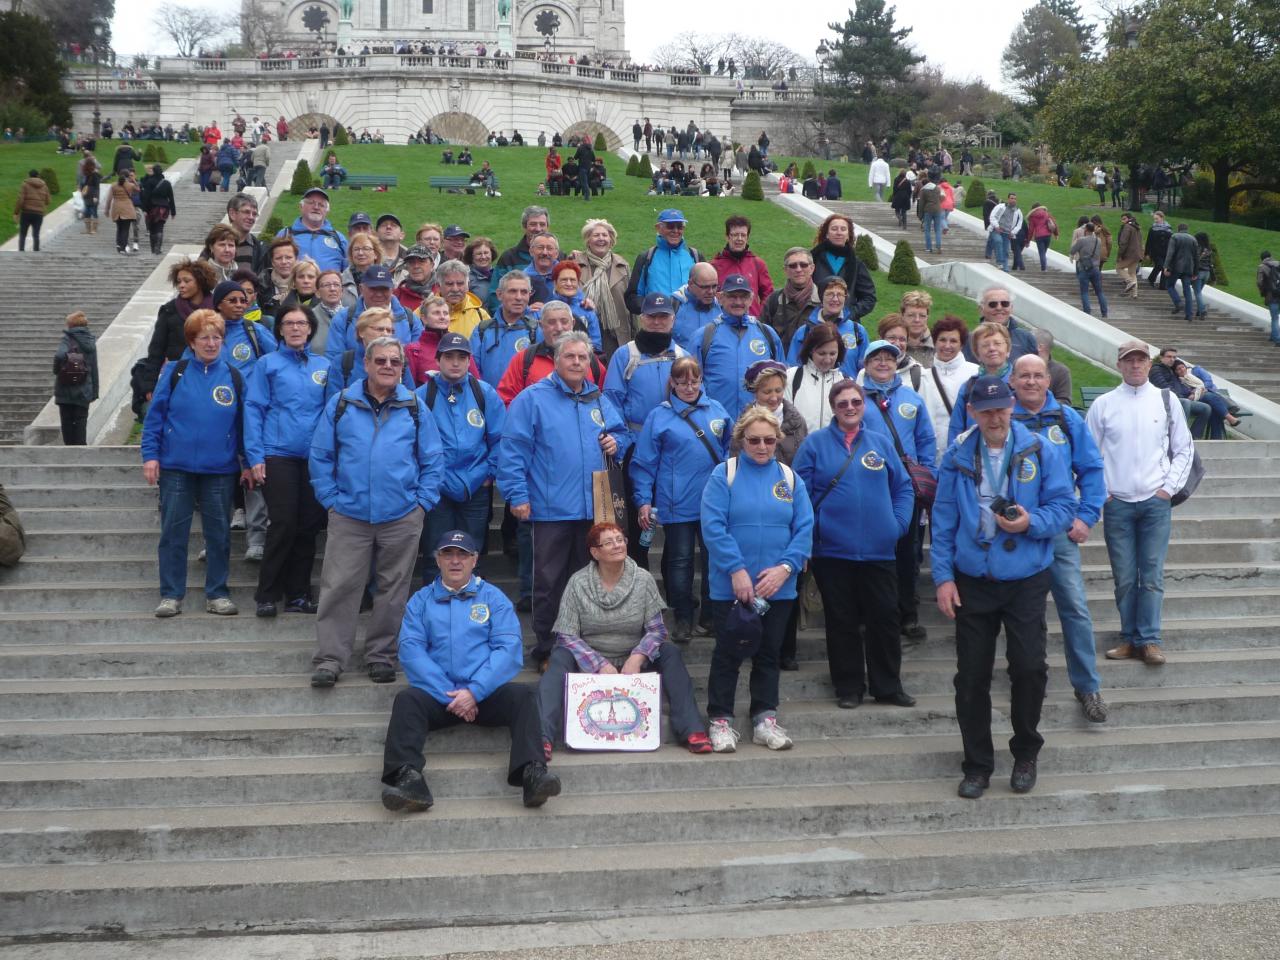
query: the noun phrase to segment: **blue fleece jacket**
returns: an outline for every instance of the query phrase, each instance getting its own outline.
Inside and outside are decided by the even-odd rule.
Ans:
[[[693,404],[687,404],[674,395],[650,412],[639,435],[630,466],[630,474],[636,507],[651,505],[657,509],[660,523],[696,522],[700,519],[702,492],[714,467],[726,457],[734,422],[720,404],[702,393]],[[688,418],[700,429],[718,456],[715,460],[682,414],[691,407],[695,410]]]
[[[800,446],[792,466],[803,480],[815,509],[813,556],[859,561],[889,561],[895,558],[896,545],[910,524],[915,499],[909,476],[888,438],[862,427],[853,442],[851,462],[844,431],[834,420],[825,428],[807,436]],[[830,483],[844,469],[834,489]]]
[[[326,219],[318,230],[312,231],[299,216],[289,227],[278,232],[277,236],[291,236],[299,248],[299,259],[309,258],[315,261],[321,270],[335,269],[340,272],[347,268],[347,240],[341,233],[335,230],[330,222]]]
[[[436,397],[431,409],[444,450],[444,472],[441,491],[451,500],[458,502],[466,501],[483,487],[485,481],[496,476],[499,450],[506,410],[497,392],[487,384],[467,374],[457,384],[451,384],[435,370],[428,375],[437,385]],[[427,402],[429,387],[426,382],[416,392],[423,403]],[[471,385],[477,383],[485,403],[482,411]]]
[[[580,289],[573,297],[563,301],[569,304],[575,320],[575,328],[587,332],[592,341],[594,349],[597,353],[603,353],[603,344],[600,324],[597,312],[582,305],[584,294]],[[552,292],[552,299],[565,299]]]
[[[692,355],[696,353],[698,345],[697,337],[702,327],[716,319],[720,313],[719,305],[713,300],[711,304],[705,307],[697,300],[689,300],[679,307],[675,315],[673,329],[673,340]]]
[[[500,449],[497,484],[506,502],[515,506],[531,503],[533,521],[583,520],[593,518],[592,472],[605,469],[605,457],[599,446],[599,435],[606,431],[619,443],[615,458],[620,464],[631,441],[618,411],[596,385],[587,380],[575,395],[556,372],[519,392],[508,409]]]
[[[277,341],[269,328],[265,324],[241,320],[239,321],[225,321],[224,341],[222,351],[223,358],[236,367],[247,381],[251,370],[256,361],[275,352],[277,348]],[[256,339],[257,350],[253,343]],[[189,356],[194,357],[189,351]]]
[[[540,339],[541,333],[536,314],[529,313],[514,323],[508,323],[500,305],[490,320],[478,325],[471,334],[471,349],[473,358],[485,382],[496,388],[512,359],[515,355]]]
[[[780,339],[774,330],[748,315],[737,319],[722,313],[709,326],[714,330],[707,350],[703,351],[703,344],[707,342],[705,326],[695,334],[693,355],[698,359],[703,370],[704,390],[735,416],[755,399],[745,384],[745,372],[751,364],[763,359],[784,360],[784,353]]]
[[[359,380],[328,401],[314,433],[309,458],[310,479],[318,502],[348,518],[370,523],[383,523],[403,518],[417,506],[428,512],[438,501],[443,468],[443,451],[435,422],[417,397],[401,384],[377,412],[365,391],[365,380]],[[335,417],[340,398],[346,398],[346,409],[335,430]],[[417,431],[411,411],[410,405],[418,406]]]
[[[661,354],[651,355],[640,354],[628,380],[626,375],[633,356],[632,344],[622,344],[610,359],[604,382],[604,393],[622,413],[628,428],[634,436],[638,434],[650,412],[667,398],[671,365],[686,352],[675,344]]]
[[[973,381],[976,377],[961,385],[953,406],[948,431],[948,447],[963,432],[974,426],[975,422],[968,416],[967,404]],[[1012,365],[1007,363],[1005,371],[1001,375],[1001,379],[1008,383],[1012,372]],[[980,376],[985,371],[980,371]]]
[[[1063,452],[1073,474],[1073,485],[1078,488],[1076,507],[1071,519],[1079,519],[1089,527],[1097,523],[1107,496],[1102,456],[1083,418],[1073,408],[1061,406],[1052,394],[1048,394],[1041,410],[1036,414],[1030,414],[1020,404],[1015,403],[1013,418]]]
[[[781,466],[775,459],[761,465],[745,455],[740,455],[733,485],[728,485],[726,463],[714,467],[703,492],[701,506],[701,529],[708,556],[710,579],[710,599],[720,601],[733,601],[732,574],[745,569],[754,582],[759,573],[766,568],[786,561],[794,571],[776,594],[776,599],[795,599],[797,576],[810,555],[812,542],[813,511],[804,481],[796,474],[794,491],[787,483]]]
[[[1007,443],[1012,444],[1006,498],[1024,508],[1030,516],[1030,528],[1021,534],[1010,534],[998,529],[990,543],[980,537],[980,510],[978,491],[984,466],[979,448],[981,433],[976,427],[966,432],[943,455],[937,492],[931,514],[932,538],[930,561],[935,585],[954,581],[957,572],[1002,581],[1022,580],[1048,568],[1053,559],[1053,537],[1067,529],[1076,506],[1065,455],[1020,424],[1013,421]]]
[[[247,380],[244,430],[246,455],[250,465],[263,464],[267,456],[299,458],[308,458],[316,423],[324,409],[329,361],[309,353],[306,348],[295,350],[282,346],[255,364]]]
[[[685,240],[674,246],[670,245],[664,236],[656,235],[655,249],[644,273],[639,279],[635,291],[636,297],[641,300],[649,293],[660,293],[670,296],[673,292],[686,284],[690,271],[697,261]]]
[[[478,703],[518,675],[523,663],[522,633],[514,608],[502,591],[475,575],[458,592],[450,592],[439,579],[416,593],[406,606],[399,635],[398,657],[410,684],[432,696],[438,703],[447,704],[454,699],[446,691],[468,689]]]
[[[343,353],[348,350],[357,350],[363,357],[363,346],[357,334],[357,321],[367,308],[361,296],[350,308],[339,308],[332,318],[325,348],[325,355],[333,366],[337,365]],[[393,335],[405,346],[415,342],[421,337],[423,330],[422,322],[417,315],[405,309],[393,295],[388,308],[392,312],[393,326]]]
[[[142,462],[157,460],[163,469],[205,474],[239,473],[242,450],[242,414],[243,398],[238,396],[230,363],[220,357],[208,365],[190,357],[172,395],[170,389],[174,366],[168,364],[160,374],[144,424],[141,445]]]
[[[891,433],[885,419],[885,412],[890,415],[905,452],[918,463],[931,468],[936,466],[936,438],[929,413],[922,397],[907,385],[895,374],[891,382],[883,387],[864,376],[864,386],[868,401],[863,421],[865,427],[886,437],[896,456]]]
[[[845,358],[841,365],[841,370],[851,378],[856,378],[858,373],[862,368],[868,341],[867,331],[861,323],[853,320],[846,308],[837,328],[846,349]],[[814,309],[805,322],[798,327],[793,336],[788,350],[787,361],[790,366],[800,366],[800,353],[805,338],[813,328],[822,322],[821,307]]]

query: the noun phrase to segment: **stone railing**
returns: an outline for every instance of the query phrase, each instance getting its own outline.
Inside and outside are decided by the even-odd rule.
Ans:
[[[69,93],[105,93],[114,94],[135,92],[140,93],[153,92],[159,89],[151,78],[125,78],[103,77],[98,78],[69,75],[63,79],[64,90]]]
[[[811,88],[790,88],[786,90],[760,89],[747,89],[738,95],[738,99],[745,102],[793,102],[800,101],[807,102],[814,99],[814,94]]]
[[[431,73],[500,73],[531,78],[543,77],[572,78],[587,82],[628,84],[645,87],[690,87],[729,92],[735,85],[727,78],[685,73],[666,73],[590,65],[578,65],[523,57],[505,58],[435,54],[367,54],[354,56],[333,55],[291,58],[243,59],[238,60],[158,58],[154,74],[160,78],[211,73],[223,75],[251,75],[288,73],[312,75],[329,71],[346,75],[355,70]],[[807,99],[809,94],[800,95],[800,91],[786,91],[796,99]]]

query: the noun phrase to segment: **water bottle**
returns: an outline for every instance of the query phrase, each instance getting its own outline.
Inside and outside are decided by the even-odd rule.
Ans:
[[[639,545],[643,548],[648,549],[652,543],[655,531],[659,523],[657,510],[653,510],[650,515],[650,527],[646,530],[642,530],[639,537]]]
[[[762,617],[767,613],[770,608],[770,604],[765,600],[759,596],[755,596],[752,601],[752,608],[758,615]]]

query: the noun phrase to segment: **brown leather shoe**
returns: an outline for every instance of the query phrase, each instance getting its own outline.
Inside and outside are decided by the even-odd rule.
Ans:
[[[1141,657],[1146,665],[1153,666],[1158,666],[1166,663],[1166,658],[1162,651],[1160,646],[1155,644],[1146,644],[1141,647],[1140,651]]]
[[[1140,657],[1140,651],[1130,643],[1125,642],[1116,647],[1106,651],[1105,658],[1113,660],[1122,660]]]

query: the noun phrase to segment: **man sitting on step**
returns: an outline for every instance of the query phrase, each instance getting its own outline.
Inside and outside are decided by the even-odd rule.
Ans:
[[[418,593],[407,604],[399,636],[399,657],[410,685],[396,695],[385,740],[382,803],[390,811],[422,812],[435,802],[422,773],[425,762],[423,748],[428,731],[462,723],[510,727],[511,739],[508,784],[523,787],[523,805],[536,808],[561,792],[560,780],[546,766],[535,687],[512,683],[523,663],[521,629],[514,608],[500,589],[473,575],[479,553],[476,541],[463,530],[445,532],[434,552],[441,575]]]

